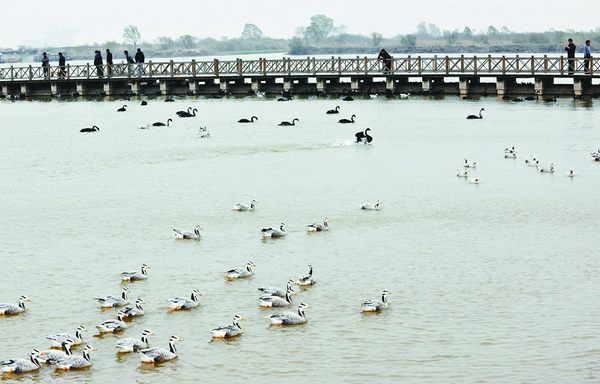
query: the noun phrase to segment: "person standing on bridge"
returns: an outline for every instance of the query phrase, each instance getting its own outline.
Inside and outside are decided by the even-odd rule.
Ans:
[[[94,65],[95,65],[97,70],[98,78],[102,78],[104,74],[103,63],[103,61],[100,50],[96,50],[95,53],[94,61]]]
[[[140,48],[137,48],[137,51],[135,55],[135,62],[138,63],[138,76],[141,76],[145,73],[144,68],[145,57],[143,53]]]
[[[391,73],[392,63],[392,58],[390,54],[384,49],[381,49],[377,59],[381,61],[383,61],[384,64],[386,69],[384,71],[385,75]]]
[[[112,74],[113,59],[112,52],[109,50],[111,49],[106,49],[106,57],[107,77],[110,77]]]
[[[586,40],[585,45],[583,50],[584,56],[584,65],[585,73],[588,74],[590,73],[591,50],[591,42],[590,40]]]
[[[128,76],[132,75],[131,74],[131,64],[136,63],[130,55],[128,51],[129,50],[124,50],[124,53],[126,61],[128,65]]]
[[[49,79],[49,58],[46,52],[43,52],[42,57],[42,67],[43,71],[44,79]]]
[[[65,61],[66,63],[66,59],[62,52],[59,52],[58,55],[59,59],[58,60],[59,71],[58,75],[59,79],[64,79],[66,74],[65,68],[66,66]]]
[[[574,74],[575,66],[575,58],[576,46],[573,42],[573,38],[569,38],[568,43],[565,47],[565,51],[567,52],[568,62],[568,70],[570,75]]]

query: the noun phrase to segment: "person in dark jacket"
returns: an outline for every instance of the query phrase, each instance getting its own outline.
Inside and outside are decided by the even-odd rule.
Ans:
[[[135,61],[138,65],[138,76],[142,76],[145,73],[144,68],[145,57],[143,53],[140,48],[137,48],[137,51],[135,55]]]
[[[106,61],[107,73],[107,77],[110,77],[112,74],[113,59],[112,52],[111,53],[110,49],[106,49]]]
[[[381,49],[377,59],[383,61],[384,64],[386,68],[383,73],[391,73],[392,62],[392,58],[390,54],[384,49]]]
[[[59,52],[58,55],[59,56],[58,63],[59,69],[59,73],[58,75],[59,79],[64,79],[66,74],[65,67],[66,69],[66,59],[62,52]]]
[[[46,52],[43,52],[42,57],[42,64],[43,74],[45,79],[49,79],[49,58]]]
[[[102,78],[104,74],[103,61],[101,54],[102,53],[98,50],[95,51],[94,64],[96,67],[99,79],[100,78]]]
[[[574,74],[575,66],[575,58],[576,46],[573,42],[573,38],[569,38],[568,43],[565,47],[565,51],[567,52],[568,62],[568,70],[570,75]]]

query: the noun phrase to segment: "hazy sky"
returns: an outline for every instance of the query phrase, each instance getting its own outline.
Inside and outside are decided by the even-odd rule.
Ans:
[[[311,15],[322,13],[334,19],[335,23],[346,25],[347,32],[367,34],[376,31],[388,36],[413,32],[420,21],[432,22],[442,29],[461,29],[466,25],[476,30],[486,29],[488,25],[505,26],[514,31],[542,31],[550,29],[591,30],[600,27],[600,0],[547,0],[543,1],[517,0],[488,1],[484,0],[445,1],[441,0],[402,1],[382,0],[376,1],[354,0],[333,1],[329,0],[239,0],[197,1],[190,0],[132,1],[101,0],[97,1],[81,0],[9,0],[2,2],[3,16],[0,25],[0,47],[12,47],[23,44],[36,46],[90,43],[111,40],[122,41],[122,30],[125,25],[132,24],[139,28],[143,40],[150,41],[161,35],[175,37],[185,34],[203,37],[240,36],[244,23],[255,23],[269,37],[291,37],[299,26],[308,25]]]

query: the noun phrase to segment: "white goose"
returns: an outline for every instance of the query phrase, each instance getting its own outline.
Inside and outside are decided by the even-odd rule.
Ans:
[[[245,319],[237,314],[233,318],[232,324],[221,326],[211,330],[212,338],[231,338],[239,336],[243,333],[241,326],[239,325],[239,321]]]
[[[56,364],[57,369],[65,370],[76,369],[80,369],[87,368],[92,366],[92,360],[91,362],[90,352],[96,350],[95,348],[89,345],[86,345],[83,350],[81,356],[77,355],[72,355],[60,361]]]
[[[576,174],[575,174],[573,169],[571,168],[567,174],[567,177],[573,178]]]
[[[275,287],[261,287],[257,289],[266,295],[271,296],[276,296],[284,298],[287,292],[289,292],[293,294],[294,292],[292,285],[295,281],[291,279],[289,280],[288,280],[286,289],[283,289]]]
[[[38,358],[39,354],[39,350],[33,349],[28,358],[30,359],[16,358],[0,361],[0,367],[2,372],[11,374],[14,373],[23,373],[35,371],[39,370],[41,368],[41,364]]]
[[[235,203],[233,206],[233,210],[236,211],[244,212],[245,211],[251,211],[251,212],[255,210],[256,205],[258,202],[257,200],[253,199],[249,205],[248,205],[241,203]]]
[[[252,268],[257,266],[251,261],[248,261],[245,268],[240,268],[232,269],[228,271],[225,272],[225,279],[229,280],[233,280],[241,278],[247,278],[253,275],[253,271]]]
[[[71,347],[73,340],[67,338],[62,344],[62,350],[58,350],[54,349],[40,351],[38,359],[42,363],[46,363],[51,365],[55,365],[58,362],[72,355]]]
[[[469,179],[469,183],[474,184],[479,184],[480,182],[480,178],[478,177],[473,177]]]
[[[169,310],[173,311],[178,310],[188,310],[199,306],[198,296],[202,296],[202,293],[198,289],[194,289],[191,294],[190,298],[178,297],[173,298],[168,300],[169,304]]]
[[[137,298],[139,299],[136,299],[135,306],[129,306],[131,305],[126,306],[121,310],[121,314],[122,314],[124,318],[128,318],[139,317],[145,315],[145,311],[142,305],[145,301],[141,298]]]
[[[258,306],[262,308],[285,307],[291,305],[292,301],[291,296],[291,292],[287,291],[284,298],[277,296],[263,296],[259,298],[260,302]]]
[[[456,172],[456,176],[458,177],[467,178],[469,177],[469,173],[468,169],[466,169],[462,171],[458,170]]]
[[[286,225],[285,223],[281,223],[278,229],[270,227],[268,228],[262,228],[261,231],[261,235],[263,239],[270,239],[281,238],[285,236],[286,234]]]
[[[172,229],[175,233],[175,237],[178,239],[186,239],[198,240],[202,237],[200,231],[204,229],[200,225],[196,225],[193,231],[191,232],[187,231],[183,231],[176,229]]]
[[[267,317],[270,321],[272,325],[295,325],[307,323],[307,319],[305,315],[305,309],[309,306],[302,302],[298,307],[297,313],[289,312],[275,314]]]
[[[517,157],[517,156],[516,152],[511,152],[513,153],[505,153],[504,156],[505,159],[516,159]]]
[[[177,350],[175,346],[175,341],[181,341],[181,338],[175,336],[171,336],[169,340],[169,349],[161,348],[152,348],[142,349],[140,352],[140,356],[141,362],[146,363],[159,363],[167,361],[172,360],[178,357]]]
[[[382,208],[382,204],[380,200],[377,200],[375,203],[363,202],[360,203],[360,208],[363,210],[379,210]]]
[[[548,168],[543,167],[539,168],[538,169],[540,173],[554,173],[554,168],[555,164],[553,163],[552,162]]]
[[[127,324],[123,321],[124,317],[122,313],[118,311],[117,315],[117,319],[111,319],[107,320],[96,326],[97,330],[98,330],[99,334],[120,332],[127,328]]]
[[[387,296],[391,293],[385,289],[382,293],[381,300],[367,300],[363,302],[361,306],[362,308],[362,312],[378,312],[388,307],[389,304],[387,300]]]
[[[73,346],[83,344],[82,333],[86,330],[85,326],[81,325],[75,330],[75,335],[64,333],[49,335],[45,337],[51,341],[51,348],[61,348],[63,343],[68,340],[71,340],[70,346],[71,344]]]
[[[21,295],[18,304],[8,304],[0,303],[0,315],[4,315],[8,316],[15,315],[25,312],[27,309],[25,305],[25,301],[29,302],[31,301],[27,296]]]
[[[300,286],[311,286],[315,284],[316,284],[316,280],[314,280],[312,276],[313,274],[313,267],[312,265],[308,265],[309,270],[308,274],[301,276],[295,283]]]
[[[310,232],[316,232],[327,231],[330,229],[329,224],[330,221],[331,223],[331,219],[329,217],[325,217],[324,221],[323,219],[323,224],[315,223],[307,225],[307,231]]]
[[[476,162],[470,163],[469,163],[467,159],[464,159],[463,167],[466,168],[476,168],[477,164]]]
[[[140,280],[144,280],[148,278],[148,274],[147,272],[150,267],[146,264],[142,264],[141,268],[141,272],[136,271],[134,272],[122,272],[120,275],[123,281],[127,281],[131,282]]]
[[[143,330],[142,334],[140,339],[131,338],[127,338],[121,339],[117,341],[115,346],[118,353],[122,353],[137,352],[141,350],[149,347],[148,340],[148,336],[153,334],[148,330]]]
[[[129,304],[128,298],[128,294],[129,290],[127,287],[122,287],[122,291],[121,296],[108,295],[104,297],[100,298],[95,298],[99,303],[101,308],[107,308],[122,307]]]
[[[525,159],[525,164],[532,167],[537,167],[539,164],[539,160],[535,157],[529,157]]]

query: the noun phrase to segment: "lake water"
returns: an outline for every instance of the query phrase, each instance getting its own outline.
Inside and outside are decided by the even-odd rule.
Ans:
[[[0,170],[2,287],[0,302],[15,302],[22,293],[33,298],[25,315],[0,319],[0,359],[26,356],[32,348],[48,348],[46,334],[73,332],[80,323],[88,327],[85,340],[99,350],[92,354],[94,366],[87,371],[59,373],[50,368],[17,378],[24,381],[104,382],[258,382],[403,382],[420,383],[461,382],[599,382],[600,260],[597,255],[600,206],[600,166],[588,154],[600,147],[600,112],[589,102],[561,99],[556,103],[499,101],[493,97],[467,101],[452,97],[437,99],[413,97],[407,100],[370,100],[304,99],[283,103],[268,99],[182,99],[170,104],[154,98],[143,108],[138,101],[29,101],[0,103]],[[143,262],[152,267],[148,281],[130,284],[131,298],[144,297],[147,315],[130,323],[130,328],[120,335],[95,338],[95,326],[115,313],[99,309],[93,297],[120,293],[120,271],[137,270]],[[265,317],[277,310],[258,310],[258,286],[285,286],[287,279],[305,274],[310,263],[319,284],[296,295],[293,302],[309,304],[307,325],[288,328],[270,327]],[[144,328],[152,330],[151,345],[166,347],[170,335],[180,335],[179,359],[156,367],[141,366],[137,354],[116,357],[114,343],[121,337],[138,337]],[[231,341],[210,342],[210,329],[231,322],[234,313],[245,316],[243,336]],[[189,294],[195,287],[204,292],[199,309],[169,314],[165,299]],[[362,300],[379,297],[383,288],[391,291],[389,308],[377,316],[360,314]],[[257,266],[251,279],[226,283],[222,273],[251,259]],[[202,241],[175,241],[171,228],[191,229],[198,223],[205,228]],[[478,186],[455,176],[464,159],[477,162]],[[288,224],[288,235],[282,240],[261,241],[260,228]],[[557,173],[544,175],[523,163],[527,155],[537,156],[545,167],[554,161]],[[304,226],[328,216],[333,219],[328,233],[307,234]],[[374,140],[371,146],[352,145],[354,133],[370,126]],[[260,200],[255,213],[232,212],[232,203]],[[181,119],[173,114],[191,105],[199,109],[197,118]],[[173,126],[139,130],[138,125],[174,118]],[[360,201],[382,200],[381,211],[360,211]],[[504,147],[517,146],[518,159],[504,159]],[[466,121],[465,116],[476,112],[485,106],[483,121]],[[355,125],[336,124],[337,119],[357,114]],[[78,129],[96,124],[102,131],[83,135]],[[277,127],[277,122],[300,118],[296,127]],[[255,124],[237,124],[238,118],[259,116]],[[211,138],[199,138],[198,127],[207,125]],[[325,115],[325,111],[340,104],[341,115]],[[123,103],[131,106],[125,114],[115,112]],[[569,167],[578,175],[573,179],[566,177]]]

